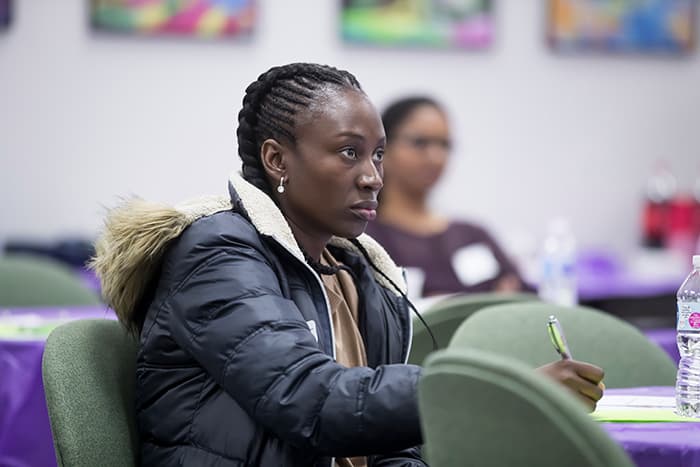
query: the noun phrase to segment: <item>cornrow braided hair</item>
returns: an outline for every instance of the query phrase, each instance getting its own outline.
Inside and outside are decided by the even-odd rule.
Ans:
[[[296,118],[299,112],[307,110],[328,86],[353,89],[363,92],[358,80],[349,72],[324,65],[305,63],[295,63],[282,66],[274,67],[260,75],[257,80],[249,85],[246,89],[242,108],[238,115],[238,127],[237,132],[238,152],[243,164],[243,178],[269,195],[273,195],[261,160],[260,153],[262,142],[269,138],[294,144],[296,142],[295,133]]]
[[[381,115],[382,122],[385,129],[387,144],[391,144],[400,128],[413,113],[418,108],[424,106],[432,107],[444,114],[444,109],[437,101],[430,97],[426,96],[409,96],[411,97],[402,98],[391,103],[385,108]],[[381,215],[383,206],[381,192],[378,195],[379,208],[378,206],[378,214]],[[385,172],[384,181],[388,178]]]
[[[267,138],[296,144],[295,132],[298,114],[310,108],[328,86],[352,89],[363,92],[358,80],[349,72],[324,65],[308,63],[294,63],[272,68],[262,74],[246,88],[243,105],[238,115],[237,139],[239,156],[242,161],[243,178],[267,194],[274,202],[273,190],[268,181],[262,162],[260,153],[262,144]],[[310,257],[302,248],[306,261],[319,274],[333,275],[343,268],[325,266]]]

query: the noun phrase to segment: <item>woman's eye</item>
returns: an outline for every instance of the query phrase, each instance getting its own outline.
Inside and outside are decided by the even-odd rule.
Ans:
[[[346,158],[353,159],[357,159],[357,154],[354,148],[346,148],[340,151]]]
[[[378,150],[377,150],[374,155],[374,160],[380,162],[382,162],[384,158],[384,150],[382,149]]]

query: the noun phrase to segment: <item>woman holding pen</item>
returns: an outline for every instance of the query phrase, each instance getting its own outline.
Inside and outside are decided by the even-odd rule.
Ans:
[[[134,200],[111,214],[95,260],[105,295],[122,322],[141,337],[137,365],[136,409],[142,447],[142,465],[175,466],[425,466],[417,446],[422,443],[416,394],[421,367],[405,364],[410,345],[410,310],[401,273],[380,245],[362,232],[376,214],[377,196],[383,184],[384,129],[377,111],[352,73],[321,65],[298,63],[268,69],[246,89],[237,132],[242,171],[228,178],[228,196],[208,198],[171,207]],[[585,363],[563,360],[542,366],[538,371],[566,386],[592,410],[601,396],[602,369]]]

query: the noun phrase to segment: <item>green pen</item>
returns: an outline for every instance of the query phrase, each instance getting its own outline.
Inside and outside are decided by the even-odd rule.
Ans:
[[[573,359],[570,351],[562,328],[558,320],[555,316],[551,315],[550,316],[547,323],[547,328],[550,339],[555,349],[559,354],[563,360]],[[602,380],[596,384],[604,391],[606,387]]]
[[[551,315],[550,316],[547,323],[547,328],[550,339],[555,349],[564,361],[572,358],[563,330],[558,320],[555,316]]]

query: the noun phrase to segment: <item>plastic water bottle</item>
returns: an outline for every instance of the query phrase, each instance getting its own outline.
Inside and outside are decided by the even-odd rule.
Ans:
[[[681,415],[700,418],[700,255],[694,255],[692,259],[693,269],[681,286],[677,293],[677,342],[681,358],[679,364],[676,385],[676,405],[677,413]]]
[[[568,223],[565,219],[561,218],[550,222],[547,235],[543,244],[540,268],[540,278],[538,290],[539,297],[544,301],[565,306],[574,306],[578,300],[576,274],[576,242]]]

